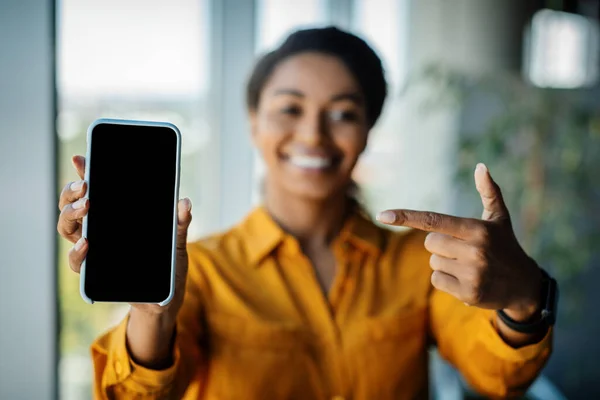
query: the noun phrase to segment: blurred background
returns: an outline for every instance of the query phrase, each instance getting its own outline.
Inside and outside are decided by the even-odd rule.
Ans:
[[[600,314],[595,306],[600,302],[600,102],[598,79],[600,0],[170,0],[0,0],[0,368],[0,399],[50,399],[83,400],[91,398],[91,366],[89,346],[94,338],[122,318],[128,308],[104,304],[87,305],[79,296],[77,275],[69,270],[65,257],[70,245],[56,235],[57,199],[64,184],[77,178],[69,160],[73,154],[85,154],[86,127],[97,117],[164,120],[177,124],[183,135],[181,195],[192,198],[195,212],[189,239],[232,226],[255,204],[262,166],[250,144],[244,104],[244,84],[256,57],[274,46],[295,28],[333,24],[361,35],[377,50],[384,62],[391,90],[381,119],[372,131],[369,145],[355,172],[367,205],[374,213],[384,208],[414,208],[479,218],[482,209],[471,176],[476,163],[485,161],[504,192],[519,239],[529,253],[560,280],[561,298],[554,354],[526,397],[533,399],[600,399]],[[458,374],[431,350],[432,400],[477,398]],[[135,169],[123,168],[123,181],[135,177]]]

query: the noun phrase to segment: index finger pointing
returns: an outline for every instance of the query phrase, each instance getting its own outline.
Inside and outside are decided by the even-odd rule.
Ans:
[[[379,221],[388,225],[409,227],[430,232],[437,232],[453,236],[459,238],[465,238],[474,227],[478,221],[471,218],[464,218],[438,213],[427,211],[420,211],[399,209],[397,210],[387,210],[379,214],[377,218]]]

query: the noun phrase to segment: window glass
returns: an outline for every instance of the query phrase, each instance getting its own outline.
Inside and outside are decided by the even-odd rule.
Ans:
[[[414,98],[407,95],[409,42],[410,24],[409,16],[410,0],[354,0],[353,19],[354,31],[368,42],[381,57],[388,85],[388,94],[381,117],[371,132],[367,148],[356,167],[354,177],[360,187],[364,201],[373,214],[386,208],[407,208],[439,210],[440,186],[430,179],[431,165],[419,168],[425,161],[421,150],[428,146],[431,139],[419,133],[422,121],[418,113]]]
[[[215,167],[218,163],[214,134],[210,128],[207,96],[209,77],[208,53],[209,27],[208,0],[179,0],[175,3],[158,0],[59,0],[57,4],[57,65],[59,180],[58,192],[70,181],[78,179],[70,161],[72,154],[85,154],[87,126],[96,118],[105,117],[169,121],[177,125],[182,133],[181,197],[190,196],[194,205],[194,217],[189,235],[192,240],[217,226],[218,205]],[[121,320],[128,310],[128,306],[97,303],[89,306],[79,295],[79,277],[68,268],[67,253],[71,245],[61,238],[59,252],[60,350],[59,373],[59,390],[63,399],[84,400],[91,397],[92,371],[89,346],[98,335]],[[123,159],[123,178],[114,199],[122,201],[135,194],[135,175],[140,166],[130,166]],[[121,238],[116,238],[115,246],[127,245],[117,241]]]

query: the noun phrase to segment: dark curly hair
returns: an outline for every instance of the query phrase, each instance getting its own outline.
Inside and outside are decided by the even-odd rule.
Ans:
[[[278,64],[289,57],[299,53],[312,51],[324,53],[336,57],[342,61],[352,74],[360,86],[365,99],[367,118],[370,128],[374,125],[380,116],[387,93],[387,85],[381,60],[374,50],[362,39],[355,35],[332,26],[327,27],[306,29],[295,31],[276,49],[262,56],[256,63],[248,81],[246,91],[246,99],[247,107],[251,110],[255,110],[258,106],[262,89]]]

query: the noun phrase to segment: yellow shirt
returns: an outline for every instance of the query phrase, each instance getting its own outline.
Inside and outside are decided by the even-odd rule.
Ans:
[[[494,328],[494,311],[469,307],[447,294],[433,289],[430,283],[429,253],[423,248],[424,232],[412,230],[397,232],[379,227],[359,212],[351,216],[332,245],[337,263],[337,274],[328,295],[324,295],[312,267],[294,238],[281,230],[262,207],[257,207],[239,224],[226,231],[188,245],[190,265],[185,300],[178,317],[173,367],[158,371],[138,366],[130,359],[126,346],[126,319],[94,342],[91,348],[95,370],[95,398],[187,399],[426,399],[428,394],[428,345],[436,344],[441,355],[458,368],[473,387],[490,397],[499,397],[523,392],[538,374],[550,355],[552,346],[552,330],[538,343],[515,349],[505,343]]]

